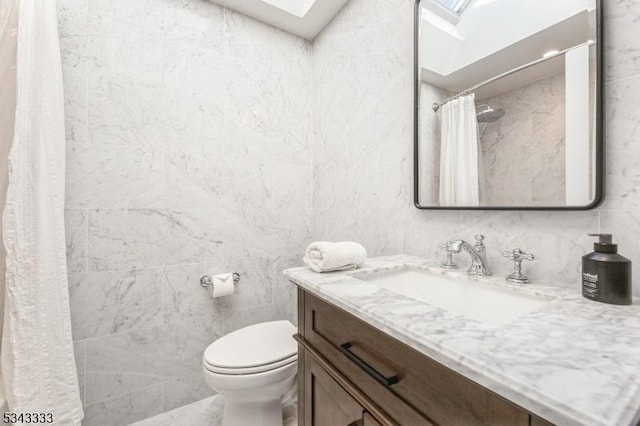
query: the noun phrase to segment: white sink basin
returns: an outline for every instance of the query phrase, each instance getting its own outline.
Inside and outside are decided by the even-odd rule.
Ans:
[[[450,275],[437,274],[419,269],[402,269],[365,274],[352,274],[353,277],[403,295],[444,309],[459,315],[494,326],[498,326],[506,324],[521,316],[531,312],[545,305],[549,300],[541,297],[520,293],[492,284],[462,277],[458,278]]]

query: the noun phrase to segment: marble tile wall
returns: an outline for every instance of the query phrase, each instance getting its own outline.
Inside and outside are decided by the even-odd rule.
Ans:
[[[201,374],[201,357],[206,346],[222,334],[258,321],[293,317],[295,293],[282,276],[281,270],[301,263],[301,255],[309,239],[312,221],[311,47],[308,42],[202,0],[58,0],[65,86],[68,152],[66,215],[72,318],[76,356],[86,416],[83,426],[124,425],[212,395]],[[243,277],[233,297],[214,300],[198,283],[202,274],[236,271]]]
[[[314,199],[313,234],[315,238],[355,238],[363,240],[372,254],[392,254],[400,252],[442,258],[438,244],[453,237],[472,239],[476,233],[486,234],[490,260],[496,274],[508,274],[512,264],[498,255],[502,250],[518,247],[536,254],[536,260],[525,267],[533,279],[559,279],[579,285],[580,258],[592,249],[591,239],[585,233],[596,231],[612,232],[622,254],[640,265],[640,103],[640,27],[636,24],[640,11],[640,2],[636,0],[604,1],[606,139],[607,151],[606,200],[598,209],[584,212],[489,212],[421,211],[413,207],[412,144],[412,56],[413,0],[351,0],[313,43]],[[640,297],[640,268],[635,267],[635,294]]]
[[[440,140],[441,130],[439,114],[433,111],[433,103],[440,103],[445,99],[456,94],[422,81],[420,82],[420,108],[421,114],[419,119],[420,131],[419,149],[420,165],[419,172],[420,188],[419,199],[421,205],[439,205],[440,148]]]
[[[505,115],[497,121],[480,125],[480,129],[485,129],[481,138],[481,144],[484,168],[484,186],[481,192],[483,203],[496,206],[513,205],[565,205],[565,81],[564,72],[525,85],[509,91],[478,100],[477,105],[487,104],[496,109],[504,109]]]

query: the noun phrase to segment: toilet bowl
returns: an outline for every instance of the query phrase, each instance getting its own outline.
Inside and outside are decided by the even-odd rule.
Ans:
[[[282,408],[284,395],[289,401],[294,390],[297,367],[297,344],[292,337],[296,332],[296,328],[288,321],[273,321],[252,325],[235,331],[217,340],[206,348],[203,359],[203,371],[206,382],[218,393],[223,396],[225,403],[222,426],[282,426]]]

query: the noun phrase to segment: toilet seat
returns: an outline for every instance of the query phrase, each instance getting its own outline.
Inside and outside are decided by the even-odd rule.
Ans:
[[[204,369],[214,373],[228,375],[241,375],[261,373],[289,365],[297,361],[297,345],[292,336],[298,330],[288,321],[273,321],[253,325],[237,330],[215,341],[208,346],[204,354]]]
[[[266,364],[259,366],[240,368],[226,368],[212,365],[205,361],[204,364],[204,368],[208,371],[219,374],[238,375],[263,373],[297,362],[297,354],[274,363]]]

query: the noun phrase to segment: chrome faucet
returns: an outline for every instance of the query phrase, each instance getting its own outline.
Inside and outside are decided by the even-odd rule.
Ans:
[[[458,240],[450,241],[440,246],[446,249],[447,253],[447,262],[441,265],[444,269],[453,269],[458,267],[451,260],[452,254],[458,254],[463,250],[471,256],[471,265],[467,272],[469,275],[486,276],[491,275],[486,258],[486,248],[483,241],[485,237],[482,235],[475,235],[475,244],[472,245],[464,240]]]

